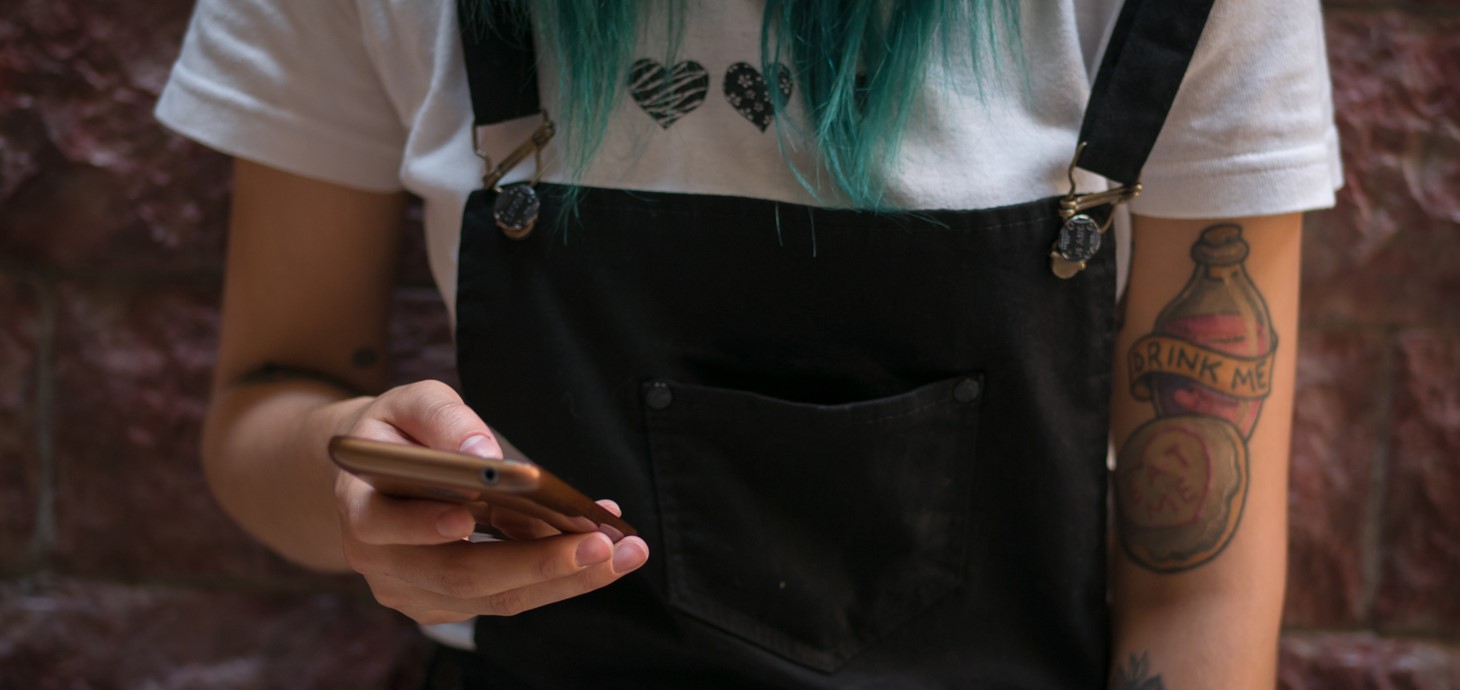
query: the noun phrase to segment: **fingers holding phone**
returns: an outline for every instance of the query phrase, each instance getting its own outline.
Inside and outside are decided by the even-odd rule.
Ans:
[[[353,568],[365,578],[377,600],[423,624],[459,621],[478,615],[510,615],[582,594],[606,585],[644,564],[649,548],[638,537],[628,536],[615,545],[603,532],[560,534],[529,540],[471,543],[462,540],[475,521],[465,507],[434,501],[388,497],[353,476],[354,486],[344,491],[363,495],[350,499],[360,506],[353,518],[345,518],[344,554]],[[453,515],[466,517],[460,534],[443,535],[436,530],[441,518]]]
[[[611,501],[595,503],[532,463],[503,461],[500,442],[447,385],[430,382],[393,389],[366,406],[347,431],[352,438],[337,438],[331,442],[331,456],[343,469],[335,485],[346,559],[366,579],[379,602],[425,624],[464,620],[475,615],[509,615],[565,599],[606,585],[645,563],[649,550]],[[480,522],[513,540],[473,544],[464,540]]]
[[[448,385],[439,381],[429,380],[396,387],[380,395],[364,408],[346,433],[351,436],[378,441],[417,445],[436,450],[460,452],[486,458],[504,458],[502,444],[493,432],[460,397],[458,393]]]
[[[609,584],[643,564],[648,550],[637,537],[628,537],[615,546],[601,533],[559,535],[531,541],[509,541],[474,544],[463,542],[434,546],[401,546],[381,547],[348,556],[366,575],[376,599],[424,624],[462,620],[477,615],[511,615],[576,596]]]

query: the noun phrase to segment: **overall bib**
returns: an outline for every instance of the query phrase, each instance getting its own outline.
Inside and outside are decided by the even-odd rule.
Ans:
[[[474,190],[465,209],[459,256],[456,341],[466,402],[529,457],[590,495],[616,499],[653,552],[646,566],[602,590],[512,617],[478,619],[475,654],[451,653],[442,663],[471,687],[806,687],[1097,688],[1106,683],[1110,649],[1106,595],[1106,464],[1116,270],[1114,249],[1099,251],[1068,280],[1051,273],[1051,248],[1064,224],[1059,196],[993,209],[880,214],[724,196],[584,189],[576,217],[561,218],[563,187],[543,183],[541,220],[524,239],[510,239],[493,222],[494,189]],[[1134,183],[1184,73],[1211,1],[1127,0],[1100,71],[1084,126],[1082,168]],[[515,46],[463,30],[476,126],[539,114],[530,38]],[[1085,213],[1104,224],[1109,205]]]

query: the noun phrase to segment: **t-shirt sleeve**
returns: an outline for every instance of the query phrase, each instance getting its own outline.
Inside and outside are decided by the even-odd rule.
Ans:
[[[1130,205],[1134,213],[1171,218],[1200,218],[1276,214],[1330,207],[1342,179],[1320,10],[1317,0],[1217,0],[1168,119],[1142,172],[1143,194]]]
[[[155,111],[157,118],[166,126],[215,150],[304,176],[372,191],[400,190],[400,169],[407,129],[387,95],[363,42],[361,19],[352,0],[201,0],[195,10],[181,53]]]

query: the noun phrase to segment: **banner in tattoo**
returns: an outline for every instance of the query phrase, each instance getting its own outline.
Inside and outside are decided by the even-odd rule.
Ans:
[[[1238,225],[1224,224],[1205,229],[1190,253],[1197,266],[1184,289],[1157,317],[1153,333],[1136,342],[1129,354],[1132,394],[1139,400],[1153,400],[1158,417],[1193,414],[1221,417],[1236,425],[1244,438],[1250,437],[1265,398],[1269,394],[1276,343],[1267,306],[1246,272],[1243,262],[1250,251]]]
[[[1271,370],[1276,350],[1271,350],[1261,357],[1238,357],[1176,337],[1152,334],[1143,337],[1132,346],[1129,355],[1132,393],[1138,400],[1152,400],[1152,393],[1148,374],[1160,373],[1176,375],[1232,398],[1265,398],[1271,391]]]
[[[1185,288],[1159,313],[1152,332],[1136,341],[1127,355],[1132,397],[1153,402],[1157,417],[1135,430],[1122,446],[1118,457],[1115,485],[1122,546],[1133,560],[1156,571],[1178,571],[1198,566],[1216,556],[1232,540],[1243,511],[1249,481],[1246,439],[1250,437],[1271,386],[1276,344],[1267,307],[1242,264],[1250,250],[1237,225],[1225,224],[1206,228],[1190,252],[1196,266]]]

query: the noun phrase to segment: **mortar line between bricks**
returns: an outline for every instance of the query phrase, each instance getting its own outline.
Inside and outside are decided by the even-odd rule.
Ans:
[[[1285,639],[1319,640],[1335,637],[1360,637],[1393,642],[1407,642],[1422,643],[1442,647],[1451,647],[1460,653],[1460,632],[1453,634],[1408,634],[1404,633],[1386,634],[1367,628],[1334,628],[1330,629],[1314,628],[1282,628],[1281,637]]]
[[[1460,335],[1460,323],[1452,324],[1369,324],[1340,320],[1316,320],[1312,321],[1300,321],[1299,326],[1301,332],[1308,333],[1370,334],[1386,336],[1402,331],[1420,329],[1432,333],[1449,336]]]
[[[37,275],[34,279],[40,308],[40,327],[37,334],[36,407],[36,442],[40,465],[40,480],[38,490],[35,527],[32,537],[31,552],[33,560],[42,568],[48,567],[53,553],[57,534],[56,487],[57,476],[54,440],[55,436],[55,352],[59,302],[56,282]]]
[[[16,273],[59,282],[68,282],[86,285],[103,283],[128,287],[145,287],[161,285],[192,284],[215,284],[221,282],[223,274],[222,266],[217,268],[142,270],[122,268],[99,267],[61,268],[51,266],[38,268],[26,262],[0,258],[0,272]]]
[[[421,286],[406,284],[397,284],[393,289],[395,296],[403,297],[424,298],[440,298],[440,292],[433,286]]]
[[[1366,621],[1371,628],[1378,629],[1378,617],[1375,605],[1382,578],[1382,544],[1384,513],[1387,503],[1389,468],[1394,398],[1398,386],[1394,380],[1397,370],[1398,330],[1390,330],[1383,335],[1379,365],[1378,403],[1372,418],[1376,428],[1375,447],[1370,449],[1370,493],[1365,503],[1365,518],[1360,539],[1360,549],[1362,584],[1359,595],[1360,620]]]
[[[46,570],[43,576],[48,583],[62,581],[127,587],[149,591],[174,591],[234,593],[265,595],[327,595],[365,602],[376,602],[362,579],[357,583],[358,590],[352,590],[348,583],[332,584],[325,582],[293,581],[265,576],[253,577],[234,575],[148,575],[126,576],[87,574],[62,570]]]
[[[1332,16],[1336,14],[1370,15],[1388,13],[1399,13],[1413,17],[1436,18],[1460,17],[1460,8],[1436,6],[1413,2],[1373,3],[1357,2],[1325,2],[1322,9],[1324,16]]]

